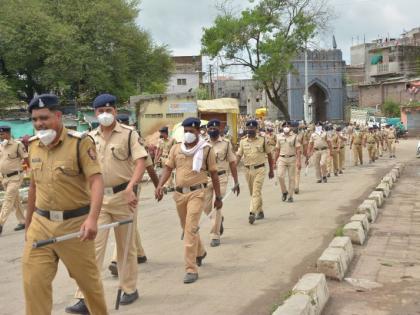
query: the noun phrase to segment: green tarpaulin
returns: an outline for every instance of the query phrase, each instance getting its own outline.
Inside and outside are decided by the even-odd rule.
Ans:
[[[8,121],[0,120],[0,125],[3,126],[7,126],[11,127],[12,135],[15,139],[20,138],[26,135],[32,136],[34,135],[34,131],[32,122],[28,120],[18,120]]]
[[[374,65],[381,63],[383,60],[383,56],[381,55],[375,55],[371,57],[371,64]]]

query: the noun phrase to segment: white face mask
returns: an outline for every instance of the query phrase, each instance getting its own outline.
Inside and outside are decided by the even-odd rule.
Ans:
[[[195,140],[196,142],[196,135],[192,133],[188,132],[185,132],[184,135],[184,142],[189,144],[194,142]]]
[[[5,139],[0,143],[4,146],[6,146],[8,144],[8,140],[6,139]]]
[[[206,133],[205,130],[201,130],[200,132],[202,136],[203,135]]]
[[[47,129],[45,130],[39,130],[36,132],[40,140],[43,144],[47,146],[53,142],[57,135],[57,133],[55,130],[51,129]]]
[[[290,128],[288,127],[284,127],[283,130],[284,133],[287,134],[290,132]]]
[[[114,115],[113,115],[110,113],[108,113],[104,112],[97,116],[99,122],[102,126],[106,127],[111,126],[114,121]]]
[[[315,127],[315,131],[317,134],[321,134],[322,132],[322,126],[317,126]]]

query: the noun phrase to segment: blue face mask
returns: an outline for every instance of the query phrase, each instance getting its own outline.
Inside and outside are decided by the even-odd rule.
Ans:
[[[208,133],[209,134],[211,138],[218,138],[220,134],[220,131],[217,129],[213,129],[215,130],[209,130]]]

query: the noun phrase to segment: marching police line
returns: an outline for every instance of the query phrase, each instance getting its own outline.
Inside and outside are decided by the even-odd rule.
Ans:
[[[76,314],[108,314],[100,273],[104,258],[109,232],[105,227],[114,227],[116,246],[109,270],[119,277],[119,292],[116,306],[131,304],[139,298],[137,287],[137,264],[147,262],[137,227],[138,187],[146,170],[155,186],[155,197],[159,202],[167,192],[172,192],[183,232],[185,274],[184,283],[192,283],[198,280],[198,270],[207,254],[199,233],[201,212],[211,216],[211,247],[220,246],[224,219],[222,213],[223,197],[227,195],[229,176],[233,178],[233,192],[238,196],[240,192],[237,166],[242,160],[246,180],[251,197],[248,217],[249,223],[264,219],[262,189],[268,165],[268,177],[272,179],[277,168],[282,201],[294,202],[294,194],[299,194],[300,175],[303,161],[307,168],[311,162],[315,168],[318,183],[327,183],[327,176],[343,174],[346,143],[353,149],[354,165],[363,164],[362,147],[367,147],[371,163],[387,148],[391,157],[395,157],[395,130],[372,128],[367,131],[351,125],[342,130],[329,124],[306,125],[283,122],[281,132],[268,123],[265,136],[259,134],[258,121],[251,119],[246,122],[246,136],[241,139],[236,155],[231,142],[223,137],[220,120],[210,120],[204,131],[197,117],[183,120],[184,139],[180,144],[169,137],[168,128],[162,126],[155,162],[163,168],[160,177],[156,174],[153,163],[138,134],[133,128],[117,121],[116,98],[109,94],[99,95],[92,103],[100,126],[88,134],[68,130],[63,125],[58,96],[50,94],[35,96],[28,106],[36,133],[30,140],[28,155],[20,144],[11,139],[9,127],[0,127],[1,146],[0,166],[6,195],[0,216],[0,232],[9,214],[15,209],[19,222],[18,229],[25,229],[25,245],[22,259],[26,314],[52,314],[52,282],[56,274],[58,261],[62,261],[77,284],[75,296],[77,303],[66,308],[66,312]],[[27,212],[25,219],[16,192],[22,182],[21,159],[26,159],[31,170]],[[79,237],[56,242],[58,237],[79,231]],[[56,241],[46,246],[32,246],[51,239]]]

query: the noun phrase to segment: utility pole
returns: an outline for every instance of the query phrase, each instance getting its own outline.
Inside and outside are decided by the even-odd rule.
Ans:
[[[305,45],[304,59],[305,59],[304,63],[305,71],[305,84],[304,103],[304,119],[306,123],[309,123],[311,121],[309,111],[309,96],[308,77],[308,68],[307,45]]]
[[[214,90],[213,86],[212,71],[212,65],[209,65],[209,78],[210,82],[209,83],[210,87],[209,85],[210,91],[210,99],[214,99]]]

